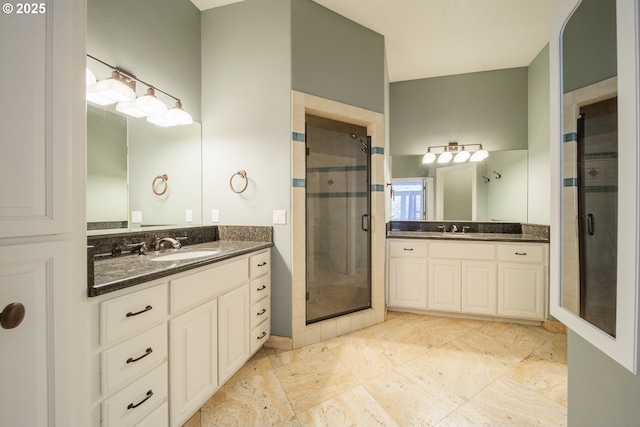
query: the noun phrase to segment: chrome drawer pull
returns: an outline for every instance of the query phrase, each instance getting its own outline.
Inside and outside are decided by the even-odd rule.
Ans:
[[[259,267],[261,267],[267,265],[267,262],[263,262],[259,264],[256,265]]]
[[[130,317],[139,315],[152,309],[152,307],[151,305],[147,305],[143,310],[134,313],[132,312],[128,312],[126,315],[126,317]]]
[[[265,314],[267,310],[264,308],[263,307],[262,311],[257,313],[258,316]]]
[[[262,285],[262,287],[256,289],[257,291],[261,291],[265,289],[266,289],[266,285]]]
[[[404,251],[412,251],[415,249],[411,248],[404,248]]]
[[[267,334],[264,330],[261,335],[257,337],[257,340],[260,340],[264,338],[264,336],[265,338]]]
[[[528,255],[527,254],[526,252],[521,253],[517,252],[515,252],[515,255],[524,256]]]
[[[149,355],[153,352],[153,349],[150,347],[146,349],[145,354],[134,359],[135,358],[131,358],[127,359],[126,363],[128,364],[131,363],[136,362],[148,356]]]
[[[150,390],[146,393],[146,397],[141,401],[137,404],[130,403],[127,407],[127,410],[136,408],[141,405],[154,395],[152,390]]]

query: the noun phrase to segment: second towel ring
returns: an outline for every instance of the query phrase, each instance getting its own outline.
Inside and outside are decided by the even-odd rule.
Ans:
[[[247,174],[245,170],[240,170],[231,176],[229,184],[231,189],[234,193],[241,193],[245,191],[248,185],[248,181]],[[241,187],[243,188],[238,188],[234,187],[233,183],[235,175],[239,175],[245,182],[244,181],[244,186]]]
[[[168,188],[168,176],[167,174],[163,174],[156,177],[155,177],[152,183],[152,189],[153,193],[157,195],[161,195],[165,194]],[[161,191],[158,191],[157,188],[158,180],[161,180],[164,184],[164,186]]]

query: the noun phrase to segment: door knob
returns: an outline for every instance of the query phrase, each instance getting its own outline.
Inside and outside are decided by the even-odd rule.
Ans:
[[[3,310],[0,314],[0,326],[5,329],[12,329],[20,325],[24,319],[25,313],[25,308],[23,304],[19,303],[9,303]]]

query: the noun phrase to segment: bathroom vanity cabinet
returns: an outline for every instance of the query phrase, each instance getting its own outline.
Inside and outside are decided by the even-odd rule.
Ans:
[[[456,240],[402,239],[388,239],[388,308],[393,309],[408,309],[421,311],[466,314],[476,316],[487,316],[521,320],[544,321],[547,311],[548,244],[524,242],[513,243],[486,241],[472,241],[461,238]]]
[[[270,250],[266,249],[207,265],[185,272],[96,297],[91,299],[91,329],[95,331],[90,360],[93,372],[92,419],[94,425],[111,426],[182,426],[268,339],[270,332]]]

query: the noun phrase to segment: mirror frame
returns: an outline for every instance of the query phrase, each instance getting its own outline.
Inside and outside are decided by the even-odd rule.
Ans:
[[[562,220],[562,125],[563,121],[562,94],[562,35],[565,24],[582,0],[565,0],[559,8],[552,23],[549,48],[550,56],[550,113],[551,177],[550,284],[550,313],[569,328],[627,369],[637,375],[640,370],[640,358],[638,352],[640,337],[639,315],[640,307],[640,290],[638,278],[639,250],[640,242],[638,217],[639,189],[638,176],[639,160],[638,107],[640,100],[637,63],[639,58],[638,25],[639,0],[616,0],[618,95],[619,176],[618,237],[616,339],[562,306],[561,294],[562,250],[563,225]]]

